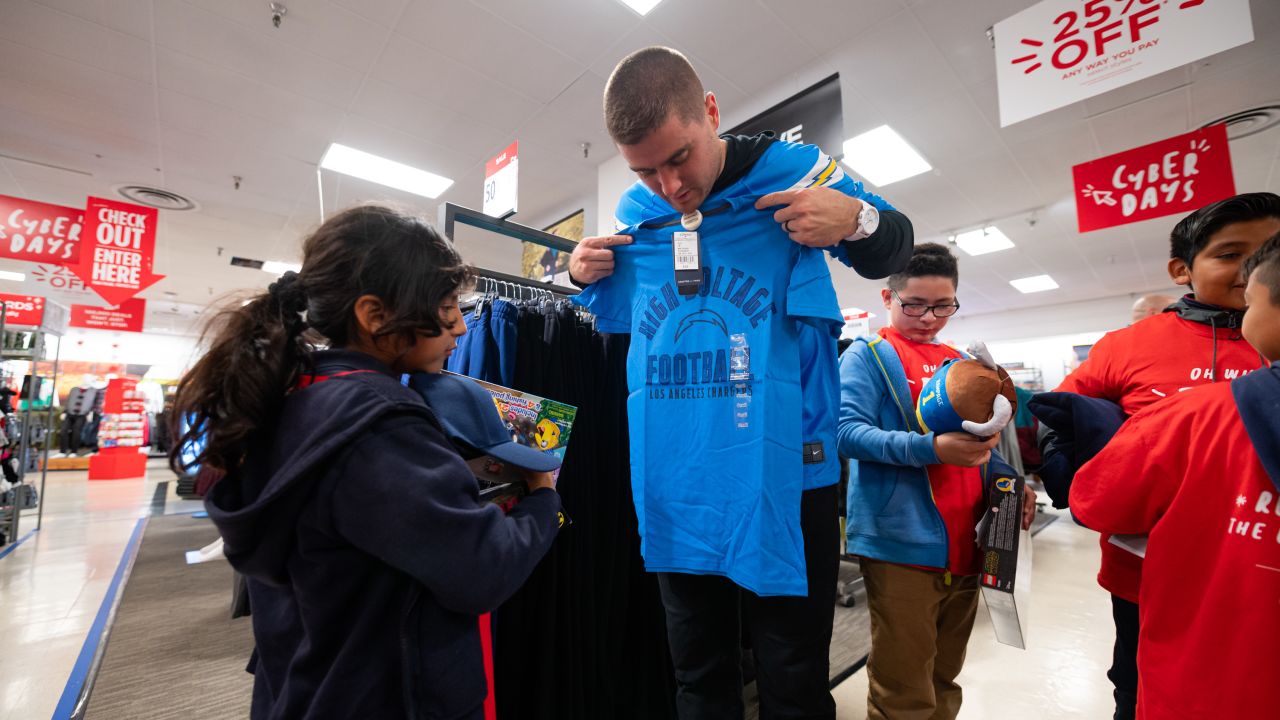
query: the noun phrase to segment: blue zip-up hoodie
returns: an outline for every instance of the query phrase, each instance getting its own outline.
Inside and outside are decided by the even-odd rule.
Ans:
[[[944,568],[948,567],[948,539],[944,521],[933,499],[926,466],[940,463],[933,446],[934,434],[920,432],[906,375],[899,356],[889,342],[878,336],[857,338],[840,358],[841,395],[837,441],[841,456],[851,459],[847,501],[847,546],[850,554],[896,563]],[[981,468],[985,489],[990,487],[991,477],[1013,477],[1017,474],[993,450],[991,462]]]
[[[474,476],[444,436],[432,410],[383,365],[367,355],[346,351],[317,352],[315,375],[330,378],[289,394],[268,447],[251,453],[244,467],[214,485],[205,504],[224,541],[227,560],[248,579],[255,641],[252,719],[343,718],[479,719],[487,692],[477,616],[495,608],[518,589],[557,536],[559,495],[545,488],[528,495],[509,515],[480,501]]]

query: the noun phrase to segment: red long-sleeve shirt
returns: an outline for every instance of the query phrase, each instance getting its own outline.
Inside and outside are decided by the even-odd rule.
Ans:
[[[1138,718],[1145,720],[1275,719],[1278,712],[1274,688],[1280,665],[1280,492],[1267,476],[1238,413],[1228,382],[1181,394],[1133,416],[1101,453],[1078,472],[1069,500],[1073,513],[1089,527],[1113,533],[1150,535],[1140,593],[1139,689]]]
[[[977,575],[981,568],[976,542],[976,525],[985,510],[982,478],[980,469],[943,464],[927,465],[927,471],[933,498],[947,531],[948,547],[948,566],[944,569],[956,575]],[[911,392],[913,405],[917,402],[924,385],[940,366],[951,359],[964,357],[960,352],[942,343],[921,343],[913,341],[892,327],[886,327],[879,332],[894,348],[902,363]]]
[[[1215,370],[1223,380],[1230,380],[1262,367],[1263,362],[1258,353],[1241,338],[1237,330],[1218,329],[1215,358],[1213,329],[1206,325],[1182,319],[1175,312],[1165,312],[1125,328],[1108,333],[1093,346],[1087,359],[1055,389],[1060,392],[1070,392],[1116,402],[1129,416],[1152,404],[1198,386],[1211,383]],[[1138,602],[1143,560],[1109,543],[1109,534],[1101,536],[1102,560],[1098,580],[1100,585],[1115,595],[1131,602]],[[1073,488],[1082,481],[1078,475],[1073,482]]]

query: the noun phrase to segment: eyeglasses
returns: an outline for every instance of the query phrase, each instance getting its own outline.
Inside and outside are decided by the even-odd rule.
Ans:
[[[893,297],[897,300],[901,307],[904,315],[911,317],[922,317],[932,310],[935,318],[945,318],[954,315],[958,310],[960,306],[958,302],[950,304],[936,305],[932,305],[917,303],[904,303],[896,291],[892,291]]]

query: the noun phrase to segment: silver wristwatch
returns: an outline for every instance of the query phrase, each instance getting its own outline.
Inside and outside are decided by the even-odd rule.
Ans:
[[[867,237],[875,233],[878,228],[880,220],[880,215],[878,210],[869,203],[862,200],[862,207],[857,218],[857,227],[854,233],[847,238],[849,240],[859,240]]]

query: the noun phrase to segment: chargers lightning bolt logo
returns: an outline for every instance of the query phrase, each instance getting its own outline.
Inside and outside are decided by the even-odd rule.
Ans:
[[[724,335],[728,336],[727,324],[723,317],[714,311],[706,309],[701,309],[682,318],[679,323],[675,335],[675,341],[679,342],[683,335],[697,324],[708,324],[720,329]]]

